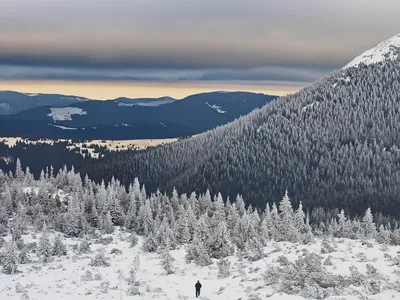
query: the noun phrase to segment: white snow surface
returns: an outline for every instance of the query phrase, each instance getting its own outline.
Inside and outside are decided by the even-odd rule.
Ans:
[[[63,130],[77,130],[77,128],[67,127],[53,124],[49,124],[47,125],[62,129]]]
[[[211,105],[207,102],[205,102],[207,106],[209,106],[211,108],[215,109],[218,113],[223,114],[227,112],[221,109],[223,108],[220,106],[214,105],[216,104],[212,105]]]
[[[331,256],[333,265],[326,265],[328,273],[350,276],[350,266],[355,265],[361,274],[367,274],[367,264],[374,266],[380,274],[385,277],[387,284],[395,282],[398,278],[399,266],[390,261],[389,256],[397,257],[400,246],[389,246],[385,249],[380,245],[371,241],[370,246],[358,240],[334,239],[329,243],[335,244],[336,251],[326,254],[321,253],[321,239],[310,245],[302,245],[285,242],[269,242],[264,249],[266,256],[263,260],[252,262],[244,260],[244,267],[239,271],[238,259],[233,256],[227,258],[231,263],[231,276],[219,279],[216,259],[211,266],[203,267],[185,261],[185,250],[183,246],[176,250],[172,250],[174,274],[166,275],[161,265],[160,255],[155,253],[145,253],[140,249],[144,239],[139,238],[139,244],[130,249],[128,239],[129,233],[116,230],[111,236],[113,240],[109,245],[97,244],[93,239],[89,240],[91,247],[91,254],[77,254],[73,247],[82,241],[78,238],[62,238],[68,249],[67,256],[55,257],[53,261],[43,265],[33,253],[30,258],[33,262],[19,265],[20,274],[12,275],[0,274],[0,299],[5,300],[20,300],[22,294],[17,292],[16,286],[21,285],[31,300],[49,300],[60,299],[71,300],[84,299],[93,300],[124,299],[141,300],[156,299],[171,300],[180,299],[184,300],[195,299],[194,283],[199,279],[202,284],[200,299],[207,300],[267,299],[274,300],[306,300],[301,296],[275,292],[273,286],[266,284],[263,275],[270,266],[279,266],[278,258],[283,255],[290,261],[294,261],[306,251],[316,253],[325,259]],[[377,300],[400,299],[400,292],[386,288],[374,295],[367,293],[364,286],[351,286],[337,291],[341,295],[324,298],[330,300],[353,300],[360,299]],[[140,295],[126,296],[127,284],[126,279],[129,275],[129,270],[137,253],[139,256],[140,266],[136,277],[139,283]],[[111,263],[111,267],[93,267],[88,265],[99,249],[104,250]],[[41,232],[21,236],[25,243],[37,242]],[[81,278],[88,270],[94,275],[101,274],[101,279],[85,281]],[[109,254],[113,248],[121,250],[122,254]],[[117,273],[122,270],[122,279]],[[53,232],[50,239],[54,240]]]
[[[63,121],[72,120],[72,115],[87,115],[87,112],[80,108],[76,107],[65,107],[61,108],[50,108],[51,112],[47,115],[51,117],[52,117],[54,121]]]
[[[387,40],[381,43],[377,46],[371,49],[366,51],[343,67],[344,70],[351,67],[355,67],[362,63],[368,65],[376,63],[383,62],[387,60],[392,60],[396,59],[399,55],[400,51],[400,33]]]

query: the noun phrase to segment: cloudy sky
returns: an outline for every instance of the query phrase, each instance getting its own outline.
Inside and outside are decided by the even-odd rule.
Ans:
[[[179,0],[1,0],[0,21],[0,90],[17,90],[25,92],[64,93],[104,99],[120,96],[140,97],[145,96],[153,97],[166,95],[180,97],[196,92],[215,90],[243,90],[279,94],[293,92],[335,69],[339,68],[363,51],[400,32],[400,0],[390,0],[205,0],[199,1]]]

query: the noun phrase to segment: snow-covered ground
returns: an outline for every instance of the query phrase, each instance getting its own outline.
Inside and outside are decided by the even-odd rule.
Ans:
[[[207,102],[204,103],[211,108],[216,110],[218,113],[223,114],[227,112],[221,109],[223,108],[220,106],[214,105],[216,104],[211,105]]]
[[[53,124],[49,124],[47,125],[62,129],[63,130],[77,130],[77,128],[69,127],[58,125]]]
[[[399,34],[381,43],[377,46],[371,49],[366,51],[347,64],[343,69],[346,69],[351,67],[355,67],[362,63],[368,65],[370,64],[382,62],[386,60],[392,60],[396,59],[399,55],[400,51],[400,34]]]
[[[193,263],[186,264],[184,246],[176,250],[172,250],[174,274],[167,275],[161,265],[160,255],[155,253],[146,253],[141,250],[142,239],[139,239],[139,244],[132,248],[129,247],[129,233],[116,230],[114,234],[101,236],[112,238],[112,242],[106,245],[99,243],[95,239],[89,240],[91,244],[91,254],[77,254],[76,246],[82,241],[76,238],[67,238],[62,241],[67,244],[67,256],[57,257],[51,262],[43,264],[33,254],[31,258],[32,262],[19,266],[20,273],[13,275],[0,274],[0,294],[2,300],[19,300],[25,290],[31,300],[80,299],[195,299],[194,283],[198,280],[202,282],[201,299],[215,300],[224,299],[230,300],[243,299],[299,300],[307,298],[296,295],[285,294],[277,291],[276,285],[266,281],[266,270],[275,267],[284,267],[289,262],[293,262],[306,253],[314,253],[320,256],[328,273],[350,277],[352,265],[358,269],[360,278],[361,286],[350,286],[336,290],[337,296],[331,296],[324,299],[348,300],[363,299],[375,300],[400,299],[400,292],[391,289],[390,285],[397,281],[400,270],[397,259],[400,246],[384,246],[371,242],[343,239],[333,239],[328,242],[318,239],[312,245],[302,245],[285,242],[269,242],[264,251],[266,255],[264,259],[254,262],[245,261],[241,266],[236,256],[228,257],[231,264],[230,276],[223,278],[218,277],[218,268],[215,259],[212,265],[205,267],[198,266]],[[139,255],[139,269],[136,275],[140,295],[128,296],[126,292],[128,285],[126,280],[129,276],[129,271],[137,255]],[[111,263],[111,267],[96,267],[88,265],[101,248]],[[23,235],[24,243],[38,242],[41,233]],[[384,287],[373,296],[371,291],[374,285],[373,280],[380,280]],[[369,266],[376,268],[376,272],[363,277],[368,272]],[[119,249],[123,254],[111,254],[113,249]],[[325,245],[330,244],[331,249]]]
[[[77,107],[64,107],[62,108],[50,108],[51,112],[47,115],[51,117],[52,117],[54,121],[61,121],[72,120],[72,115],[87,115],[87,112]]]

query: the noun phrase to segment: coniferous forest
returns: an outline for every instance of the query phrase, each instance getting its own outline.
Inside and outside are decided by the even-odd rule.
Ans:
[[[397,217],[400,210],[400,130],[400,78],[399,59],[383,63],[358,66],[337,71],[295,94],[283,97],[229,124],[189,139],[159,148],[137,153],[125,152],[111,154],[99,161],[88,161],[80,170],[98,182],[102,179],[109,180],[115,175],[123,184],[129,184],[136,176],[144,183],[149,191],[155,192],[157,188],[170,192],[175,187],[180,193],[193,191],[204,193],[208,188],[212,194],[219,193],[233,200],[237,193],[243,195],[246,203],[261,208],[267,203],[278,202],[287,188],[297,206],[301,200],[306,208],[321,206],[327,209],[342,207],[351,215],[361,215],[367,208]]]

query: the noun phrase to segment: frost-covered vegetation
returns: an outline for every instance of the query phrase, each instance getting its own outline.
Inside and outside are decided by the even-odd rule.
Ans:
[[[199,195],[178,195],[175,189],[170,196],[159,192],[148,195],[137,178],[127,191],[116,179],[108,183],[96,184],[87,178],[82,181],[79,174],[63,169],[56,176],[44,171],[38,181],[28,171],[23,172],[18,161],[15,174],[0,174],[0,189],[1,259],[2,269],[1,282],[8,282],[1,292],[13,295],[9,288],[9,278],[14,276],[24,283],[22,291],[38,294],[51,293],[42,285],[39,290],[29,280],[38,285],[31,276],[40,269],[44,276],[58,272],[58,281],[63,282],[60,276],[78,272],[86,283],[98,281],[95,285],[75,292],[65,290],[68,283],[53,283],[58,290],[71,296],[81,292],[96,299],[96,293],[123,293],[126,297],[134,295],[147,299],[149,294],[156,293],[176,297],[170,285],[161,284],[154,287],[149,278],[167,276],[169,284],[193,278],[189,290],[197,279],[216,280],[211,286],[222,285],[216,290],[207,292],[212,299],[223,299],[232,292],[226,284],[231,280],[237,280],[243,297],[263,297],[268,293],[282,293],[310,298],[324,299],[330,296],[373,295],[400,289],[394,272],[400,264],[397,254],[400,242],[400,229],[388,224],[376,224],[369,208],[362,218],[349,219],[343,210],[337,215],[330,218],[320,209],[312,215],[321,222],[310,223],[310,217],[301,206],[293,207],[287,192],[278,204],[267,204],[263,210],[248,207],[239,195],[232,204],[219,194],[212,197],[209,192]],[[144,255],[148,271],[139,272],[140,257]],[[78,278],[69,278],[68,285],[73,286]],[[149,268],[156,260],[158,268]],[[111,273],[101,270],[112,269]],[[339,260],[343,266],[337,267]]]

